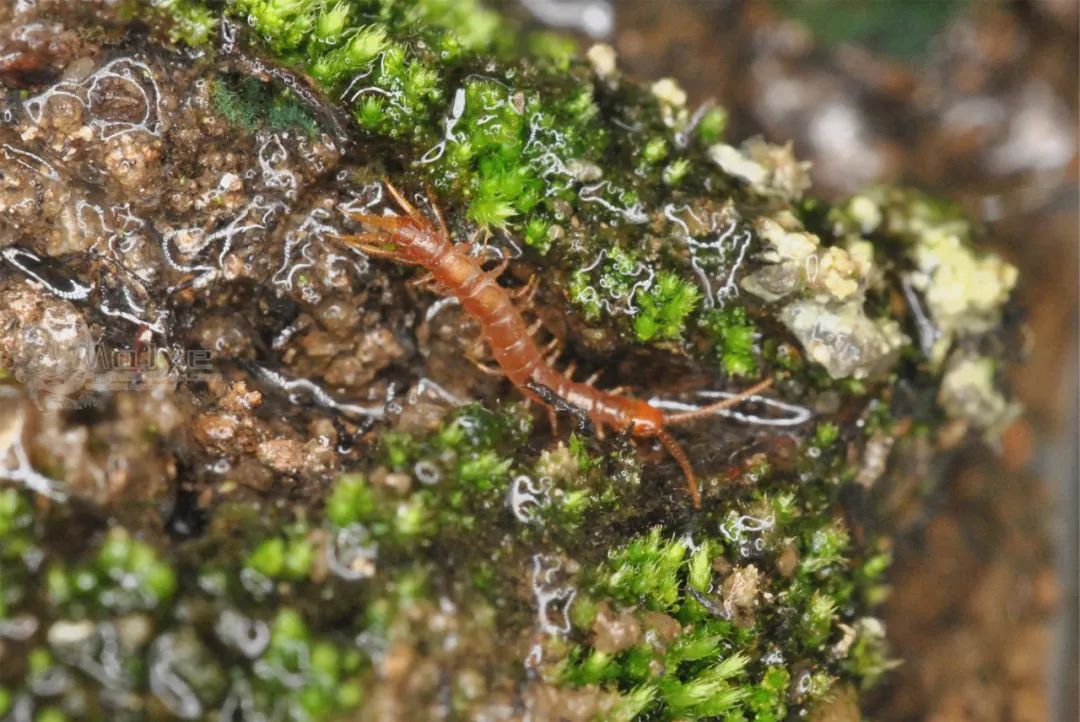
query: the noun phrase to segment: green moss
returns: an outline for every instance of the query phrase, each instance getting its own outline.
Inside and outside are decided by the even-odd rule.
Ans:
[[[309,112],[288,93],[276,90],[273,85],[261,82],[252,76],[236,80],[229,76],[220,76],[211,85],[211,98],[217,111],[230,123],[250,132],[266,128],[273,131],[297,131],[311,139],[319,134],[319,126]]]
[[[633,325],[636,336],[641,341],[650,341],[656,339],[676,339],[681,337],[684,331],[687,317],[694,311],[701,299],[701,294],[696,286],[668,272],[662,272],[657,275],[655,286],[647,291],[639,290],[635,296],[640,310],[634,317]]]
[[[653,719],[781,720],[789,716],[788,690],[796,676],[806,679],[800,705],[822,697],[839,680],[874,680],[891,665],[875,620],[854,616],[882,598],[881,574],[888,564],[888,553],[862,554],[855,549],[845,524],[822,513],[833,506],[839,487],[828,480],[828,474],[816,473],[793,486],[767,464],[753,465],[745,473],[754,477],[755,488],[740,498],[737,511],[728,507],[711,512],[692,538],[674,535],[657,526],[612,551],[598,568],[583,573],[582,602],[571,610],[571,619],[578,630],[595,629],[598,606],[602,601],[636,617],[643,628],[655,623],[644,612],[665,614],[680,626],[673,640],[633,646],[618,653],[603,653],[584,643],[573,646],[561,669],[564,681],[574,685],[595,684],[645,702],[639,711]],[[853,628],[862,628],[837,668],[822,652]],[[782,555],[798,560],[788,577],[769,572]],[[819,440],[835,444],[834,431],[825,426]],[[799,671],[775,660],[802,660]],[[835,462],[820,456],[817,462],[827,466]],[[856,652],[857,640],[866,639]]]
[[[358,71],[364,68],[379,55],[393,46],[388,40],[386,29],[379,25],[363,25],[354,29],[353,33],[345,43],[318,56],[308,63],[308,69],[312,76],[328,85],[334,85],[351,73]]]
[[[63,711],[55,707],[46,707],[35,713],[34,722],[65,722],[69,719]]]
[[[269,645],[256,664],[257,677],[256,694],[263,696],[270,702],[289,705],[291,709],[290,719],[300,722],[332,718],[356,708],[363,699],[362,690],[354,676],[361,666],[361,657],[357,651],[350,649],[343,650],[328,641],[314,638],[300,614],[295,609],[283,608],[277,612],[271,627]]]
[[[283,535],[271,537],[260,542],[252,551],[248,557],[245,566],[271,579],[289,581],[301,581],[307,578],[310,574],[316,552],[315,546],[308,537],[308,530],[305,524],[294,524],[283,528]]]
[[[661,528],[655,527],[647,535],[637,538],[613,554],[609,565],[609,569],[600,586],[621,601],[628,604],[640,603],[651,609],[660,611],[672,609],[680,598],[680,574],[686,554],[686,547],[681,541],[663,538]]]
[[[707,311],[702,315],[701,326],[714,345],[722,367],[731,376],[740,377],[753,376],[758,368],[755,353],[757,329],[749,320],[745,310],[737,306],[727,306]]]
[[[723,107],[712,107],[702,117],[698,125],[696,130],[699,140],[705,145],[711,145],[722,140],[728,124],[728,113]]]
[[[839,428],[836,424],[829,422],[822,422],[815,427],[815,432],[814,436],[816,447],[823,449],[828,449],[836,442],[839,437]]]
[[[680,186],[686,178],[692,167],[690,160],[686,158],[678,158],[663,169],[661,178],[664,184],[670,186]]]
[[[233,0],[232,5],[235,11],[246,16],[249,24],[267,43],[274,52],[285,53],[297,49],[304,41],[315,26],[318,9],[321,4],[320,0]]]
[[[331,523],[337,527],[343,528],[372,517],[375,511],[375,500],[374,495],[364,476],[359,474],[347,474],[338,478],[326,502],[326,514]],[[393,465],[398,468],[404,464],[405,456],[394,456],[401,461]]]
[[[153,546],[132,538],[129,532],[120,526],[109,531],[92,560],[71,567],[59,561],[47,569],[46,582],[51,604],[76,616],[90,616],[100,608],[111,612],[122,613],[140,610],[154,610],[169,603],[177,592],[178,582],[174,571]]]
[[[213,35],[218,25],[217,14],[196,0],[156,0],[156,7],[162,11],[170,20],[169,34],[172,39],[196,47],[201,46],[208,42]]]

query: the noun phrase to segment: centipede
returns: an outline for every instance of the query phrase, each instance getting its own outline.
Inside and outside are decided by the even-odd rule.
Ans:
[[[465,243],[454,243],[439,208],[431,203],[432,219],[417,209],[394,185],[384,181],[385,188],[403,213],[399,214],[345,213],[363,229],[361,233],[333,237],[373,257],[425,269],[430,280],[444,293],[457,299],[464,312],[479,325],[483,339],[500,372],[528,399],[552,410],[571,410],[601,429],[629,433],[633,438],[658,440],[682,470],[693,506],[700,510],[702,499],[695,472],[687,454],[667,429],[716,414],[719,410],[734,407],[770,387],[773,379],[767,378],[726,399],[688,411],[668,413],[641,399],[597,388],[590,382],[573,381],[569,372],[558,370],[544,357],[510,290],[498,283],[510,260],[505,259],[495,268],[488,271]]]

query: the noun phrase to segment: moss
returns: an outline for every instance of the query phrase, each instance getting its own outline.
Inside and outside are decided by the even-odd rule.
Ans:
[[[728,124],[728,113],[723,107],[712,107],[702,117],[696,129],[699,140],[706,145],[712,145],[722,140]]]
[[[274,580],[299,581],[306,579],[311,571],[316,551],[312,542],[308,537],[308,530],[305,524],[293,524],[282,529],[283,535],[271,537],[260,542],[247,558],[246,567]]]
[[[211,98],[217,111],[228,121],[246,131],[251,132],[265,128],[274,131],[297,131],[311,139],[318,135],[319,126],[309,112],[294,98],[286,92],[276,90],[271,84],[263,83],[252,77],[237,79],[230,76],[220,76],[211,84]]]
[[[153,610],[171,601],[178,588],[175,572],[151,545],[134,539],[126,529],[118,526],[107,533],[94,559],[72,566],[57,562],[48,568],[47,576],[50,604],[76,617],[86,617],[102,611],[124,613],[139,610]]]
[[[703,313],[701,324],[706,334],[713,343],[722,368],[730,375],[736,377],[752,376],[758,370],[755,350],[757,329],[749,319],[744,308],[737,306],[727,306]]]
[[[196,0],[156,0],[155,6],[169,19],[169,34],[172,39],[192,46],[199,47],[207,43],[213,35],[218,25],[218,18],[215,12]]]
[[[701,294],[697,287],[673,274],[661,271],[657,276],[655,285],[647,291],[639,289],[635,295],[639,310],[634,317],[633,325],[636,336],[641,341],[651,341],[655,339],[675,339],[680,338],[684,330],[687,317],[694,311],[701,299]]]
[[[362,691],[356,680],[352,678],[361,667],[361,655],[355,650],[342,650],[328,641],[315,639],[299,613],[288,607],[277,612],[270,629],[269,643],[265,653],[261,655],[256,667],[258,683],[255,691],[270,698],[293,703],[290,718],[300,721],[332,718],[357,707],[362,699]],[[295,682],[298,678],[304,680],[300,685]]]
[[[833,507],[839,488],[823,470],[839,463],[840,454],[828,450],[814,462],[820,466],[802,482],[793,484],[766,463],[749,468],[756,484],[739,498],[737,511],[722,507],[706,514],[711,518],[690,537],[674,535],[657,526],[617,548],[595,567],[582,572],[581,600],[571,611],[572,622],[588,641],[600,638],[597,608],[610,604],[618,614],[630,614],[644,630],[657,623],[668,630],[662,636],[652,631],[633,644],[618,650],[599,650],[586,640],[573,646],[560,667],[561,679],[572,685],[599,685],[641,702],[638,711],[651,719],[785,719],[793,700],[808,706],[845,680],[869,685],[890,667],[879,622],[859,614],[882,599],[881,576],[890,559],[887,552],[870,553],[855,547],[845,523],[822,513]],[[827,450],[837,447],[836,429],[825,425],[805,444]],[[792,565],[785,573],[768,572],[783,563]],[[796,681],[801,691],[796,697],[788,696]],[[660,614],[671,621],[662,624],[649,614]]]

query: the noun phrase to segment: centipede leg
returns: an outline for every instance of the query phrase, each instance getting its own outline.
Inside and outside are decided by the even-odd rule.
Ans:
[[[577,432],[584,436],[597,435],[598,428],[585,410],[565,399],[548,386],[532,380],[527,380],[523,387],[537,399],[548,406],[549,413],[567,413],[573,416],[577,422]]]
[[[490,271],[486,272],[488,276],[493,279],[497,279],[503,275],[510,263],[510,259],[505,258],[500,261],[498,265]]]
[[[469,254],[472,257],[480,258],[482,263],[487,256],[488,243],[490,238],[490,233],[483,229],[479,229],[469,237],[467,242],[470,249]],[[478,239],[482,234],[482,241],[477,249]]]
[[[449,233],[445,221],[441,212],[437,205],[433,201],[431,204],[433,212],[437,221],[440,233],[443,238],[449,238]]]
[[[521,307],[530,307],[532,304],[539,286],[538,279],[538,275],[534,274],[523,287],[512,292],[513,298],[520,300]]]
[[[478,370],[487,375],[494,376],[504,376],[504,372],[500,368],[488,365],[479,360],[476,359],[471,356],[467,356],[467,357],[471,364],[475,366]]]
[[[435,282],[434,275],[429,272],[410,280],[405,284],[411,288],[421,288],[429,286]]]

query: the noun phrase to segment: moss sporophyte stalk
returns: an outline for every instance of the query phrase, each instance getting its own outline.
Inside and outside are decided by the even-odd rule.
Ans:
[[[362,0],[147,0],[48,19],[78,30],[77,58],[50,82],[0,99],[5,114],[1,229],[16,239],[1,270],[0,406],[0,717],[23,720],[252,719],[555,719],[572,709],[580,720],[764,720],[856,718],[858,696],[895,666],[877,612],[892,551],[877,509],[889,489],[927,489],[938,448],[967,428],[991,435],[1017,411],[1002,387],[1001,337],[1016,277],[1011,265],[974,248],[978,233],[955,210],[925,195],[894,188],[869,189],[833,206],[810,197],[807,169],[788,145],[726,139],[728,112],[713,104],[694,109],[672,78],[644,85],[622,74],[613,48],[525,30],[478,2]],[[388,260],[387,237],[340,241],[405,217],[388,193],[391,184],[431,222],[441,208],[453,242],[510,262],[499,289],[558,341],[558,369],[577,362],[579,374],[667,422],[752,387],[756,393],[673,430],[699,479],[701,509],[689,503],[680,467],[628,423],[600,438],[568,403],[551,426],[521,392],[467,363],[484,325]],[[164,348],[213,349],[212,373],[197,374],[174,359],[162,384],[148,389],[145,371],[122,386],[88,378],[82,408],[64,408],[32,373],[44,349],[66,349],[100,336],[125,351],[148,335]],[[21,3],[15,23],[40,23],[39,8]]]

